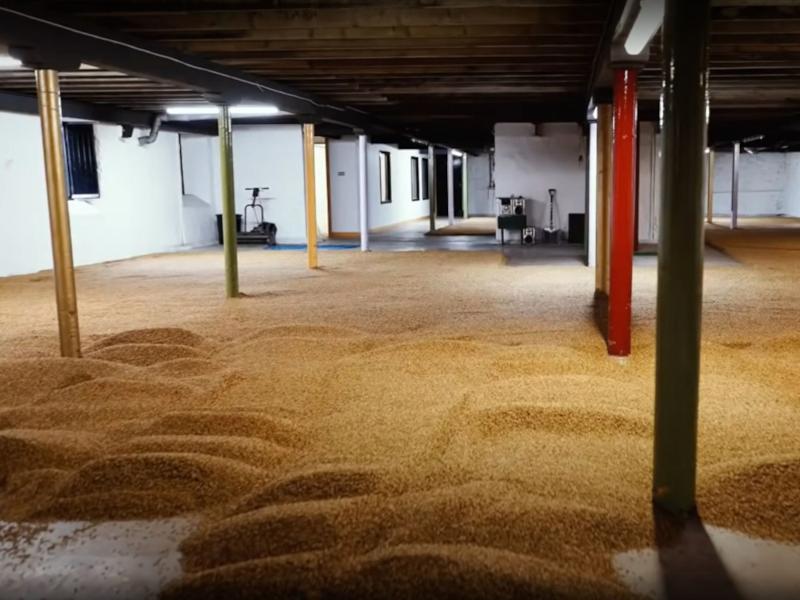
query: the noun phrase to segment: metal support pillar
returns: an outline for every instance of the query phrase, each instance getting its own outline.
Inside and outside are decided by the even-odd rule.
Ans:
[[[713,149],[709,149],[708,153],[707,180],[707,196],[706,219],[709,224],[713,224],[714,198],[714,184],[715,162],[715,153]]]
[[[613,192],[609,304],[608,351],[610,355],[624,357],[631,353],[631,318],[632,274],[635,230],[635,197],[637,110],[637,71],[632,69],[615,69],[614,101],[614,139]]]
[[[448,225],[452,226],[455,222],[454,189],[454,158],[452,149],[447,149],[447,182],[448,204]]]
[[[368,203],[367,190],[367,164],[366,153],[367,139],[365,134],[358,135],[358,155],[357,159],[358,165],[358,188],[359,208],[360,238],[361,250],[366,253],[369,249]]]
[[[225,263],[226,292],[227,298],[235,298],[239,296],[239,289],[236,218],[232,129],[232,122],[228,105],[221,105],[219,115],[220,175],[222,190],[223,228],[223,247]]]
[[[305,172],[306,212],[307,251],[308,265],[310,269],[318,269],[317,242],[316,201],[314,150],[315,129],[314,124],[303,124],[303,131],[304,162]]]
[[[695,490],[701,327],[704,234],[703,218],[704,152],[707,137],[708,79],[708,49],[711,0],[667,0],[663,33],[663,166],[656,337],[656,387],[653,497],[656,504],[675,513],[688,513],[695,507]]]
[[[613,134],[612,130],[613,112],[612,106],[608,104],[598,105],[598,202],[596,292],[607,295],[609,291],[611,219],[610,215],[613,180],[612,174],[613,166]]]
[[[49,213],[61,356],[77,358],[81,355],[78,312],[66,184],[60,90],[58,74],[55,70],[36,70],[36,79],[42,135]]]
[[[731,229],[737,229],[738,225],[739,199],[739,176],[740,160],[741,146],[740,142],[735,142],[733,145],[732,160],[732,180],[731,203]]]
[[[462,210],[463,218],[465,219],[469,218],[469,204],[468,181],[468,160],[467,155],[465,152],[462,156]]]
[[[588,147],[588,160],[586,161],[587,183],[586,214],[586,265],[591,268],[597,268],[597,239],[598,217],[597,213],[598,203],[598,128],[596,120],[591,120],[589,124]]]
[[[436,172],[436,161],[435,148],[432,146],[428,146],[428,181],[429,203],[429,228],[430,232],[436,232],[436,220],[438,208],[438,204]]]

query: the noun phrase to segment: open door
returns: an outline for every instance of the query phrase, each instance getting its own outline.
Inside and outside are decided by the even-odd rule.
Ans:
[[[324,238],[328,238],[330,234],[330,209],[329,186],[329,172],[327,140],[323,139],[317,138],[314,149],[315,155],[315,172],[317,221],[318,235]]]

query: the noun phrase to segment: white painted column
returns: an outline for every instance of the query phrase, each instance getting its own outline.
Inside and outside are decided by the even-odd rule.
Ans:
[[[598,127],[596,121],[590,121],[589,126],[589,141],[587,167],[587,212],[586,216],[587,228],[587,235],[586,239],[587,249],[587,267],[596,267],[597,261],[597,234],[598,218],[597,211],[598,161]]]
[[[455,223],[454,208],[454,158],[452,149],[447,149],[447,182],[448,204],[448,223],[451,227]]]
[[[367,182],[366,135],[362,134],[358,136],[358,155],[357,159],[358,169],[358,187],[359,209],[361,250],[366,253],[369,249],[368,201],[367,198]]]
[[[731,203],[731,229],[736,229],[738,225],[739,183],[739,173],[740,153],[741,147],[740,142],[735,142],[733,146],[732,159],[732,180]]]
[[[464,219],[469,218],[469,186],[468,167],[467,154],[465,151],[462,156],[462,197],[463,215]]]
[[[436,232],[436,219],[438,211],[437,179],[436,176],[436,158],[435,149],[432,145],[428,147],[428,185],[429,207],[429,228],[430,232]]]

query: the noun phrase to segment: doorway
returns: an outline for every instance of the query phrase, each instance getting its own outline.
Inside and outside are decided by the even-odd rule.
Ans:
[[[317,221],[318,235],[323,238],[328,238],[330,234],[330,213],[329,190],[329,175],[328,152],[327,140],[323,138],[317,138],[314,147],[314,161],[315,173]]]
[[[436,164],[437,217],[448,218],[448,213],[447,166],[447,153],[437,153],[435,158]],[[453,166],[454,202],[454,216],[457,218],[463,218],[464,214],[463,209],[463,159],[460,157],[454,157]]]

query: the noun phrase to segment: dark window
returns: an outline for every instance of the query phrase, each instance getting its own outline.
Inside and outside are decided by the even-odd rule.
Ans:
[[[429,184],[429,158],[422,158],[422,172],[421,176],[422,198],[426,200],[430,199]]]
[[[420,200],[419,190],[420,192],[420,178],[419,159],[416,157],[411,157],[411,197],[412,201],[416,201]]]
[[[93,125],[87,124],[66,123],[63,127],[64,133],[65,156],[68,184],[69,198],[92,197],[99,197],[99,187],[95,149],[95,142]]]
[[[379,152],[380,200],[381,203],[390,203],[392,200],[391,185],[391,157],[389,152],[383,151]]]

